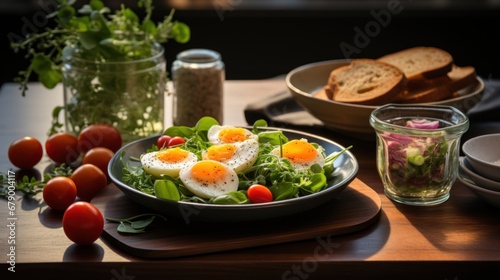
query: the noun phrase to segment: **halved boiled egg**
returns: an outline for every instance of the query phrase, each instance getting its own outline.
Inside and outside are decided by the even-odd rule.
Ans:
[[[282,152],[279,146],[271,151],[271,154],[284,158],[288,159],[294,168],[297,170],[307,169],[314,164],[319,164],[322,168],[325,163],[325,159],[323,155],[320,146],[317,148],[307,141],[307,139],[296,139],[288,142],[282,145]]]
[[[235,171],[226,165],[220,162],[212,160],[202,160],[191,164],[185,168],[182,169],[179,174],[179,178],[189,191],[200,197],[209,199],[223,195],[238,189],[239,180]]]
[[[161,149],[161,150],[144,154],[140,158],[142,166],[147,173],[152,175],[156,177],[161,177],[161,175],[168,175],[174,177],[178,177],[181,169],[198,160],[197,156],[193,153],[183,149],[179,147],[167,149]]]
[[[259,143],[255,139],[250,139],[240,142],[236,142],[228,144],[218,144],[210,146],[207,150],[203,152],[202,158],[208,160],[213,160],[221,162],[225,164],[231,168],[237,173],[246,169],[252,166],[256,162],[258,158],[259,148]]]
[[[229,143],[233,143],[245,141],[251,139],[258,140],[258,136],[249,130],[244,128],[227,125],[214,125],[207,131],[207,136],[210,143],[214,144]]]

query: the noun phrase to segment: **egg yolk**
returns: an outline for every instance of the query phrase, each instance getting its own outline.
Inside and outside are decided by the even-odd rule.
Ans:
[[[169,162],[171,163],[183,161],[188,156],[189,152],[178,147],[170,149],[162,150],[158,152],[156,156],[160,161],[165,162]]]
[[[194,179],[201,182],[208,182],[215,183],[222,180],[226,175],[226,167],[218,162],[210,161],[200,161],[193,166],[191,170],[191,174]]]
[[[216,145],[209,147],[203,157],[204,159],[208,159],[218,161],[222,161],[227,160],[233,157],[237,149],[236,146],[229,144],[224,144],[222,145]]]
[[[224,143],[228,143],[241,142],[248,139],[245,129],[241,128],[223,128],[219,133],[219,139],[223,141]]]
[[[299,163],[309,162],[315,159],[317,155],[317,151],[313,145],[305,141],[299,140],[292,140],[287,143],[283,145],[283,157],[288,159],[292,162]]]

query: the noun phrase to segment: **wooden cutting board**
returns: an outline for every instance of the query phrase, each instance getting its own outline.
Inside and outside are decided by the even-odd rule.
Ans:
[[[125,234],[117,232],[117,223],[105,222],[103,237],[125,252],[136,257],[151,258],[167,258],[217,252],[238,249],[317,238],[321,236],[329,236],[350,233],[364,229],[377,221],[381,210],[381,203],[379,195],[360,180],[355,178],[348,187],[329,202],[302,213],[270,220],[235,223],[203,223],[199,222],[187,224],[182,221],[167,217],[167,221],[158,220],[146,228],[146,232],[137,234]],[[152,211],[137,204],[124,195],[114,184],[110,185],[91,201],[101,211],[105,218],[128,218],[139,214],[152,213]]]

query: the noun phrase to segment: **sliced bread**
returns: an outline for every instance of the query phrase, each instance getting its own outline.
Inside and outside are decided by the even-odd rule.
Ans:
[[[403,72],[399,68],[384,62],[371,59],[354,59],[347,65],[334,69],[330,74],[327,86],[324,89],[326,94],[329,99],[340,102],[368,105],[381,105],[392,101],[399,93],[405,89],[406,83],[406,78]]]
[[[442,77],[425,80],[425,87],[417,89],[409,89],[401,93],[395,100],[395,102],[402,103],[415,103],[434,102],[452,98],[456,92],[476,82],[476,72],[474,67],[470,66],[461,67],[454,65],[451,71]]]
[[[453,58],[451,54],[444,50],[434,47],[419,46],[388,54],[377,59],[380,61],[385,62],[393,65],[401,69],[404,73],[408,80],[408,84],[411,88],[413,84],[420,84],[422,79],[431,78],[442,76],[451,71],[453,64]]]

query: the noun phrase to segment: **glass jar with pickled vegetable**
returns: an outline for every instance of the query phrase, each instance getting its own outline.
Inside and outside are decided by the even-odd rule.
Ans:
[[[376,133],[377,149],[376,155],[378,172],[383,183],[385,194],[392,200],[403,204],[416,205],[436,205],[444,202],[449,199],[451,187],[457,178],[461,136],[469,129],[469,120],[463,112],[451,106],[387,104],[376,109],[371,113],[370,122]]]

